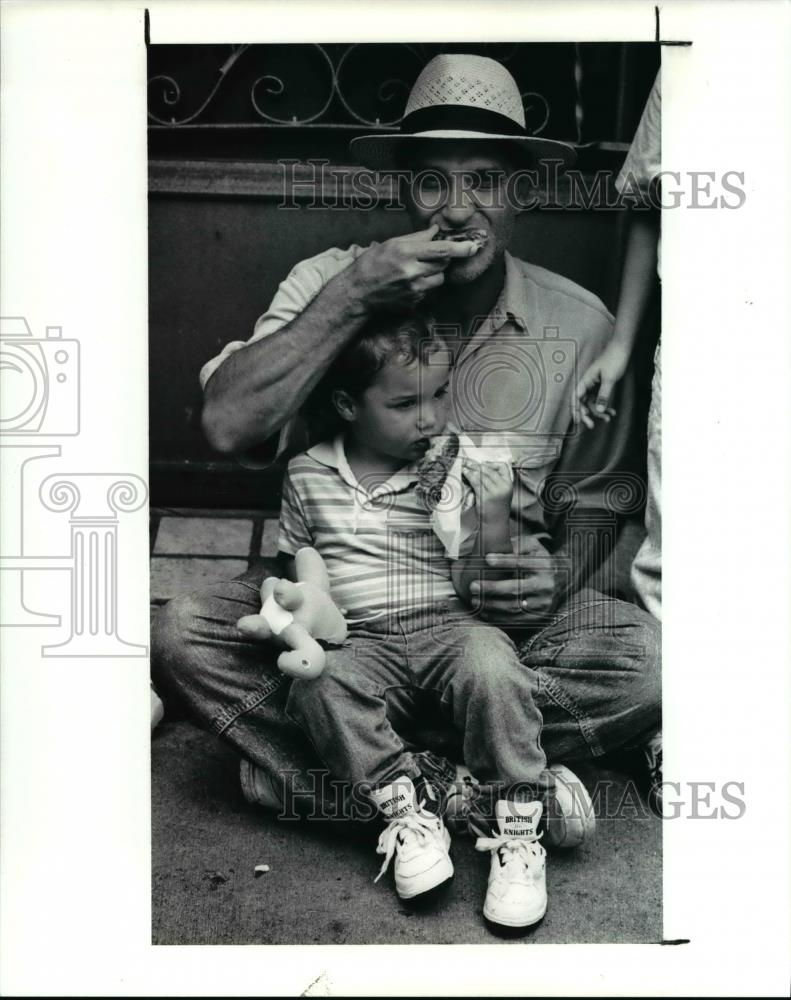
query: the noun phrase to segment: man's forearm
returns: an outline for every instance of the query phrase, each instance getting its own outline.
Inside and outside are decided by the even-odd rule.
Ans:
[[[330,281],[300,315],[280,330],[235,352],[213,374],[206,385],[202,418],[204,432],[213,447],[223,453],[243,452],[268,440],[305,401],[339,351],[367,320],[367,310],[355,283],[353,265]]]
[[[590,517],[580,517],[579,522],[567,527],[564,538],[560,544],[553,548],[552,555],[556,562],[557,570],[557,600],[560,601],[583,588],[590,577],[598,571],[610,551],[611,542],[611,528],[603,526],[603,517],[607,516],[602,510],[590,510]]]

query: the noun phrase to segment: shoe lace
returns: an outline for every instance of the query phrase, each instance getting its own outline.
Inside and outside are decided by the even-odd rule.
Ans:
[[[392,819],[380,835],[376,850],[378,854],[384,854],[385,858],[378,874],[374,881],[378,881],[386,871],[395,852],[399,836],[406,840],[407,835],[420,840],[427,842],[437,829],[437,818],[433,814],[423,813],[425,802],[421,801],[417,812],[411,812],[399,817]]]
[[[443,810],[444,818],[456,821],[466,821],[469,814],[473,808],[473,804],[479,793],[479,788],[470,776],[465,776],[453,783],[447,793]]]
[[[498,852],[504,866],[514,863],[529,868],[534,860],[540,859],[545,852],[543,846],[538,842],[543,835],[543,831],[529,836],[522,835],[517,838],[501,833],[486,837],[481,836],[477,838],[475,846],[478,851]]]
[[[491,805],[491,792],[486,790],[471,776],[465,776],[455,782],[447,797],[443,813],[446,822],[459,830],[466,829],[474,836],[485,836],[490,827],[486,819],[487,807]]]

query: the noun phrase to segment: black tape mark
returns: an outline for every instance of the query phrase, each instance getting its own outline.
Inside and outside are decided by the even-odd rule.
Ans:
[[[690,939],[664,939],[659,943],[663,946],[674,946],[688,944],[690,943]]]
[[[660,13],[659,6],[655,6],[655,40],[657,44],[664,46],[680,46],[687,47],[692,45],[692,41],[686,41],[682,40],[676,41],[665,41],[660,38]]]

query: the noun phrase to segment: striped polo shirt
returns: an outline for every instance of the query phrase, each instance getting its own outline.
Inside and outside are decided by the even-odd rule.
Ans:
[[[280,551],[293,556],[303,546],[313,546],[324,558],[330,578],[333,600],[346,611],[349,621],[368,619],[389,612],[414,611],[454,597],[449,561],[443,545],[432,529],[429,512],[414,492],[417,478],[415,465],[406,466],[369,490],[353,473],[346,458],[341,436],[332,441],[321,443],[290,460],[284,481],[278,544]]]

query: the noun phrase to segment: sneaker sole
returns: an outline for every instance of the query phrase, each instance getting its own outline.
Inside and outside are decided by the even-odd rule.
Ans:
[[[545,903],[542,910],[536,915],[532,917],[527,921],[523,920],[518,921],[500,917],[494,917],[484,906],[483,913],[484,918],[491,923],[497,925],[512,928],[524,928],[532,926],[542,920],[546,914],[547,904]]]
[[[436,888],[453,877],[454,869],[451,860],[447,858],[440,861],[433,867],[419,877],[412,880],[408,886],[396,886],[396,891],[399,898],[405,900],[412,899]]]

